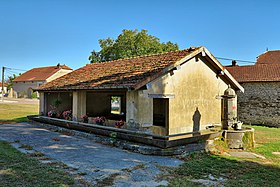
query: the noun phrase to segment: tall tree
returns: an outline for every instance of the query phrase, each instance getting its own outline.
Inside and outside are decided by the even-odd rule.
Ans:
[[[89,59],[91,63],[99,62],[108,61],[137,56],[143,55],[154,54],[165,52],[173,51],[178,49],[178,45],[169,41],[165,43],[161,43],[159,38],[155,37],[156,36],[149,35],[147,30],[141,30],[140,32],[137,30],[123,30],[121,34],[119,35],[117,39],[108,38],[106,39],[100,39],[99,42],[101,49],[98,53],[94,49],[91,53]]]

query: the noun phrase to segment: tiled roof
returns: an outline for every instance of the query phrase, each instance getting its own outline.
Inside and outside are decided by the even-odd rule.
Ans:
[[[4,82],[4,87],[5,87],[9,86],[5,83]],[[2,82],[0,82],[0,88],[2,88]]]
[[[34,68],[28,71],[17,77],[14,81],[14,82],[31,81],[44,81],[51,76],[57,72],[61,69],[72,70],[72,69],[65,65],[62,65],[58,66],[54,66],[44,67]]]
[[[156,76],[161,73],[162,73],[164,69],[177,62],[188,55],[200,48],[189,48],[191,49],[180,50],[166,53],[144,56],[137,57],[106,62],[89,64],[46,84],[39,87],[38,90],[58,90],[81,89],[96,89],[117,88],[135,89],[141,83],[147,81],[151,81]]]
[[[276,50],[272,51],[268,51],[264,53],[259,56],[258,56],[256,64],[258,65],[259,64],[280,64],[280,50]]]
[[[233,76],[239,83],[246,82],[251,82],[276,81],[280,81],[280,63],[278,64],[262,64],[247,66],[231,66],[225,67]]]

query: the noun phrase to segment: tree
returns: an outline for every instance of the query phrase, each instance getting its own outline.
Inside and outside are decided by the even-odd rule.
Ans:
[[[12,76],[8,76],[8,80],[7,78],[6,83],[8,84],[7,89],[8,87],[8,90],[13,87],[13,80],[17,77],[14,73]]]
[[[101,49],[98,53],[94,49],[91,53],[89,59],[91,63],[107,61],[115,60],[123,58],[127,58],[137,56],[167,52],[171,51],[178,50],[178,45],[169,41],[165,43],[161,43],[159,39],[155,36],[149,35],[147,30],[141,30],[140,32],[137,30],[123,30],[121,34],[119,35],[117,39],[108,38],[106,39],[100,39],[99,42]]]

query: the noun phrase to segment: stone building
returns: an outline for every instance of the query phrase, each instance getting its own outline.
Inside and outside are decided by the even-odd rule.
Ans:
[[[280,127],[280,63],[280,49],[275,51],[268,51],[258,56],[256,64],[247,66],[239,66],[234,63],[226,68],[234,77],[244,88],[245,92],[244,93],[238,92],[238,113],[239,119],[245,123],[250,124],[260,124],[268,126]]]
[[[38,87],[45,83],[49,82],[70,72],[72,72],[72,69],[65,65],[61,65],[59,64],[56,66],[52,66],[44,67],[34,68],[26,72],[19,76],[14,79],[13,84],[13,88],[16,93],[16,97],[26,97],[31,98],[32,96],[33,90]]]
[[[40,111],[41,115],[46,115],[52,108],[53,103],[60,103],[59,111],[72,111],[73,116],[72,120],[78,121],[81,116],[87,114],[93,117],[105,116],[109,120],[123,120],[129,125],[151,127],[153,134],[164,136],[175,136],[186,133],[198,132],[212,125],[221,124],[222,110],[221,105],[222,101],[220,96],[224,94],[229,85],[234,89],[243,91],[242,87],[214,57],[205,47],[199,47],[160,54],[144,56],[99,63],[89,64],[53,81],[43,85],[37,89],[40,94]],[[117,97],[120,108],[114,112],[112,109],[117,107],[112,105]]]

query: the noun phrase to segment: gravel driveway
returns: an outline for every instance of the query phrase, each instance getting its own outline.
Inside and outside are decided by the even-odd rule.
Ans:
[[[0,139],[10,142],[18,142],[22,144],[30,145],[33,149],[42,153],[46,156],[53,159],[64,163],[72,168],[75,168],[77,173],[83,173],[82,178],[94,186],[99,181],[114,176],[114,182],[113,186],[148,186],[167,185],[167,181],[163,180],[158,180],[157,176],[162,173],[161,166],[175,167],[182,163],[182,161],[170,157],[150,156],[134,153],[97,143],[89,139],[77,136],[70,136],[50,131],[41,127],[40,125],[25,123],[20,123],[16,124],[10,124],[0,125]]]

